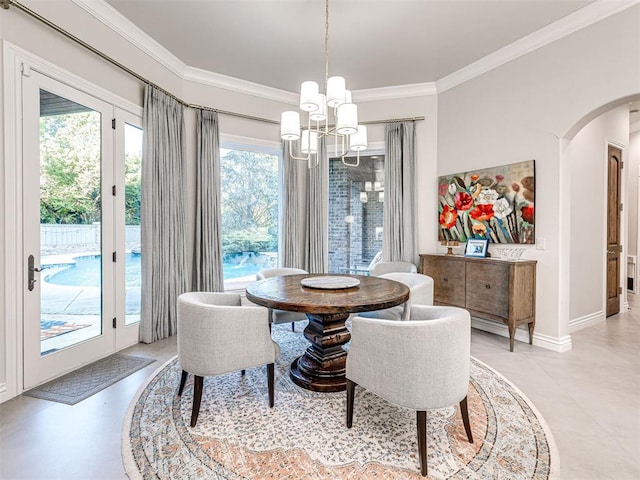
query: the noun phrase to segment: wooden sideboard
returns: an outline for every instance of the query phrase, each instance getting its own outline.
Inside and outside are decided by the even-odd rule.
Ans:
[[[509,327],[510,351],[513,351],[516,327],[521,324],[528,324],[529,343],[532,344],[535,320],[536,261],[521,260],[511,261],[486,258],[475,258],[452,255],[420,254],[420,272],[434,279],[434,304],[439,305],[451,305],[467,309],[472,316],[503,322]]]

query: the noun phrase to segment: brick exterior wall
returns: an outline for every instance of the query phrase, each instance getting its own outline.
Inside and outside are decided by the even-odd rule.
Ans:
[[[360,200],[360,192],[364,190],[364,182],[351,182],[348,177],[348,168],[338,159],[331,159],[329,167],[329,233],[328,244],[330,273],[349,273],[351,268],[362,265],[367,266],[371,260],[382,247],[382,238],[376,239],[376,227],[383,227],[383,202],[378,201],[378,192],[367,192],[369,201],[363,204]],[[353,223],[349,224],[344,219],[349,215],[354,217]]]

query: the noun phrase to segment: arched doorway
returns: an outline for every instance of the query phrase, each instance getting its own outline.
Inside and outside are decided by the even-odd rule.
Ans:
[[[630,112],[632,102],[640,100],[640,94],[617,100],[594,110],[574,124],[561,141],[561,160],[560,171],[561,183],[565,191],[560,200],[569,225],[564,226],[561,258],[567,259],[562,266],[561,290],[566,289],[560,296],[562,303],[561,312],[566,314],[568,334],[604,320],[609,313],[615,312],[616,303],[623,310],[627,305],[626,276],[626,261],[628,253],[637,254],[638,168],[640,160],[630,147]],[[624,205],[619,212],[620,250],[613,255],[607,255],[608,229],[608,218],[615,209],[607,207],[607,190],[611,187],[607,165],[610,148],[616,149],[624,165],[619,177],[620,203]],[[617,257],[618,261],[607,263],[607,257]],[[610,252],[619,247],[610,247]],[[607,313],[607,303],[610,307]]]

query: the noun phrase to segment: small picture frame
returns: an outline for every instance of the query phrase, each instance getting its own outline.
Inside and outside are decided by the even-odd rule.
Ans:
[[[466,244],[465,251],[464,255],[468,257],[474,257],[483,258],[487,256],[488,246],[488,239],[477,239],[468,239]]]

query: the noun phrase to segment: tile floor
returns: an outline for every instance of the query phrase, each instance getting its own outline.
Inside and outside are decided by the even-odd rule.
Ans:
[[[573,350],[560,354],[518,342],[513,353],[509,352],[507,338],[475,330],[472,333],[472,354],[506,376],[529,397],[546,420],[552,431],[560,452],[561,478],[568,480],[640,480],[640,300],[631,299],[632,310],[573,334]],[[135,345],[122,353],[157,358],[157,362],[139,371],[75,406],[71,406],[20,396],[0,405],[0,479],[126,479],[121,458],[120,440],[123,418],[132,397],[142,382],[165,361],[175,355],[175,339],[167,339],[151,345]]]

